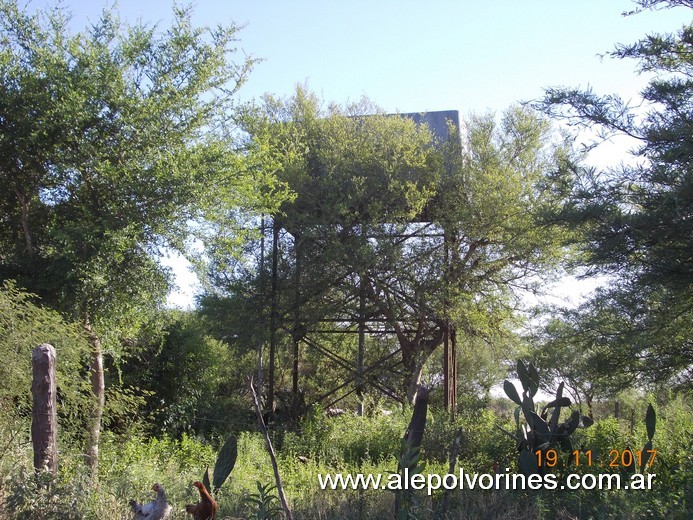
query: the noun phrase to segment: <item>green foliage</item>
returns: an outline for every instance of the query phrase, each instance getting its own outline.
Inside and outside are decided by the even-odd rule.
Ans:
[[[404,483],[404,476],[408,474],[410,478],[417,474],[423,473],[425,466],[422,462],[421,446],[413,446],[406,439],[402,439],[400,443],[400,454],[397,460],[398,464],[398,470]],[[408,487],[405,489],[401,489],[396,492],[398,494],[396,511],[397,519],[400,520],[414,519],[417,517],[413,513],[417,507],[417,497]]]
[[[65,481],[54,477],[48,472],[43,472],[37,476],[33,475],[28,472],[21,472],[19,476],[9,482],[6,506],[12,513],[12,518],[19,520],[57,520],[61,519],[70,520],[81,520],[83,515],[78,506],[77,498],[82,491],[80,483],[72,481]]]
[[[552,146],[549,125],[529,109],[513,108],[501,116],[473,116],[451,142],[437,143],[429,131],[406,118],[385,116],[367,102],[323,109],[316,97],[300,88],[291,100],[267,99],[239,115],[246,133],[238,143],[228,139],[233,97],[254,61],[232,62],[237,26],[207,32],[192,26],[190,9],[177,9],[171,27],[127,26],[109,9],[87,31],[73,35],[63,10],[30,15],[13,0],[0,0],[0,180],[0,350],[0,516],[19,518],[113,518],[122,516],[129,498],[141,497],[155,480],[163,482],[174,504],[190,498],[189,482],[215,461],[212,483],[207,470],[204,483],[219,496],[224,517],[246,510],[263,519],[281,516],[272,487],[260,484],[270,471],[261,436],[242,431],[252,422],[243,393],[244,377],[255,368],[255,347],[267,337],[268,261],[249,240],[262,212],[281,225],[277,317],[282,342],[305,329],[320,329],[322,317],[354,317],[357,287],[365,296],[365,314],[387,321],[399,334],[391,341],[369,337],[367,358],[403,348],[404,372],[371,374],[372,380],[393,388],[429,369],[434,381],[440,368],[431,355],[442,341],[443,318],[452,320],[464,349],[462,383],[469,392],[488,391],[498,375],[493,366],[517,345],[512,293],[517,285],[532,286],[533,275],[555,267],[576,235],[564,228],[566,222],[585,235],[585,258],[615,281],[585,306],[550,323],[538,360],[551,360],[554,372],[588,401],[643,379],[689,387],[690,273],[691,27],[615,49],[614,56],[639,58],[642,70],[660,73],[642,94],[651,111],[639,119],[619,100],[576,91],[549,91],[548,104],[577,109],[583,122],[638,137],[640,165],[609,172],[583,172],[563,145]],[[505,392],[517,408],[514,427],[521,454],[518,464],[493,427],[512,417],[466,404],[454,424],[434,413],[421,451],[397,444],[409,418],[406,409],[386,416],[326,418],[316,409],[294,431],[280,432],[279,463],[290,497],[303,518],[382,518],[391,512],[391,496],[376,492],[330,494],[316,489],[316,472],[387,473],[395,464],[442,473],[453,431],[461,427],[465,435],[459,461],[466,468],[489,473],[494,462],[531,472],[529,456],[557,445],[564,449],[571,433],[603,459],[612,449],[652,448],[656,424],[658,488],[649,493],[495,494],[490,498],[467,490],[453,495],[451,514],[469,517],[683,518],[690,511],[693,470],[690,403],[681,396],[640,413],[633,432],[616,419],[602,419],[586,432],[573,431],[587,420],[577,411],[564,421],[560,411],[571,404],[560,385],[555,399],[540,410],[534,400],[542,383],[533,365],[517,364],[522,392],[506,381]],[[57,346],[61,469],[56,479],[35,481],[27,443],[31,348],[46,341]],[[38,303],[91,324],[106,348],[109,393],[99,492],[89,493],[80,443],[87,414],[88,345],[83,330]],[[205,239],[216,294],[207,296],[205,313],[157,313],[171,280],[156,258],[164,247],[190,255],[190,234]],[[321,392],[340,374],[339,367],[312,353],[302,352],[301,365],[308,392]],[[450,237],[449,251],[436,239],[421,239],[418,221],[434,222],[427,230]],[[332,342],[332,349],[353,360],[357,342],[352,337]],[[431,512],[437,497],[421,498],[421,504],[407,503],[403,514]],[[217,435],[230,429],[236,433],[216,454]],[[641,0],[640,7],[691,3]],[[301,303],[301,324],[292,311]],[[31,288],[42,300],[17,287]]]
[[[0,51],[0,177],[5,188],[0,194],[0,280],[16,279],[18,285],[38,294],[47,305],[84,325],[92,347],[91,375],[93,402],[89,417],[86,455],[95,478],[98,470],[98,445],[105,402],[104,353],[117,361],[137,334],[161,307],[171,286],[170,272],[158,262],[163,251],[172,250],[191,257],[194,232],[201,238],[221,222],[229,230],[237,229],[245,219],[276,208],[284,198],[265,150],[251,142],[240,151],[228,125],[236,91],[244,82],[255,61],[249,56],[234,62],[238,27],[234,24],[208,29],[193,26],[191,8],[174,7],[173,20],[168,28],[126,24],[109,8],[83,32],[73,33],[67,13],[57,6],[34,14],[13,0],[0,0],[2,44]]]
[[[593,451],[594,460],[603,461],[608,459],[610,451],[616,449],[622,449],[630,445],[632,441],[629,437],[627,430],[622,426],[616,418],[608,417],[596,422],[594,426],[585,431],[581,439],[583,445]]]
[[[156,469],[185,473],[199,470],[199,465],[210,464],[214,461],[215,453],[214,448],[186,435],[181,436],[178,440],[167,437],[147,439],[141,436],[134,436],[127,440],[106,432],[104,440],[104,479],[117,478],[119,474],[133,482],[137,482],[142,486],[146,486],[147,478],[153,478],[156,482]],[[146,465],[141,465],[141,461],[147,461]]]
[[[661,490],[668,490],[669,495],[668,500],[672,508],[684,506],[690,510],[693,504],[693,457],[690,452],[690,447],[693,442],[693,432],[690,427],[691,401],[689,396],[679,395],[657,408],[658,415],[657,434],[657,448],[659,460],[655,460],[651,471],[659,474]]]
[[[0,287],[0,377],[0,412],[8,421],[0,421],[0,430],[16,420],[29,418],[31,413],[31,395],[30,390],[32,378],[31,361],[31,351],[41,343],[50,343],[55,347],[57,356],[56,375],[59,395],[58,416],[60,427],[69,435],[81,435],[79,430],[83,427],[87,405],[84,395],[86,379],[79,376],[84,367],[89,348],[87,341],[80,327],[63,319],[55,312],[40,306],[36,297],[19,289],[13,281],[5,281]]]
[[[156,481],[164,484],[170,502],[177,506],[198,500],[189,483],[199,478],[199,468],[215,463],[216,450],[212,443],[185,436],[180,439],[147,439],[141,436],[116,436],[106,432],[102,448],[103,461],[99,492],[91,493],[80,459],[80,447],[65,446],[61,451],[61,468],[50,495],[37,489],[31,466],[31,451],[23,446],[23,455],[14,459],[17,466],[3,482],[0,516],[11,518],[57,518],[60,510],[65,515],[77,513],[77,518],[121,519],[129,499],[149,497],[151,484]],[[657,474],[654,490],[637,494],[629,490],[601,492],[597,490],[566,492],[524,492],[457,490],[450,494],[450,515],[472,518],[563,518],[567,517],[687,519],[691,488],[690,423],[692,417],[690,403],[679,396],[657,406],[657,458],[651,471]],[[397,462],[396,456],[402,431],[409,420],[405,413],[394,430],[393,456],[377,459],[348,460],[339,456],[350,452],[339,444],[352,442],[350,437],[331,436],[334,447],[330,460],[311,456],[301,461],[296,455],[312,453],[310,448],[298,452],[298,438],[290,451],[286,446],[278,452],[278,460],[288,497],[296,518],[385,518],[392,514],[393,494],[380,490],[327,492],[318,488],[315,476],[319,473],[390,473]],[[490,472],[494,460],[514,473],[517,468],[507,442],[495,429],[495,424],[507,418],[489,410],[480,413],[471,409],[451,426],[443,415],[431,417],[421,456],[428,472],[442,474],[447,472],[446,456],[456,427],[462,427],[464,436],[458,464],[467,471]],[[253,518],[259,508],[243,499],[250,495],[259,495],[257,485],[272,472],[260,433],[243,433],[238,436],[238,458],[232,474],[216,496],[220,506],[219,516]],[[630,436],[628,420],[598,419],[593,427],[576,432],[579,442],[595,451],[593,473],[605,471],[597,463],[608,458],[609,450],[642,445],[647,438],[646,413],[644,407],[637,412],[634,435]],[[411,511],[421,518],[431,518],[439,496],[420,496]],[[381,418],[360,418],[368,425],[358,432],[373,445],[379,434],[377,426]],[[320,418],[335,431],[352,428],[352,417]],[[276,506],[272,490],[264,485],[266,500]],[[8,502],[15,500],[10,510]]]
[[[575,334],[573,327],[578,320],[588,320],[585,315],[591,311],[586,307],[578,309],[546,309],[551,317],[532,337],[533,344],[531,354],[534,363],[542,367],[546,376],[542,382],[542,388],[548,392],[555,392],[557,381],[565,382],[565,389],[579,405],[586,403],[590,412],[594,397],[603,398],[612,397],[630,381],[630,377],[620,372],[611,373],[608,377],[599,377],[595,374],[600,370],[599,364],[603,362],[606,348],[597,346],[593,339],[586,334]],[[592,323],[599,334],[617,334],[617,328],[603,320],[598,323]],[[606,317],[606,313],[602,313],[601,317]],[[600,307],[599,312],[606,310]]]
[[[634,139],[634,162],[607,170],[577,170],[569,189],[571,198],[556,216],[583,232],[585,261],[592,273],[599,272],[608,276],[609,283],[567,320],[563,335],[581,338],[589,353],[583,367],[606,382],[616,375],[615,386],[621,390],[637,381],[690,387],[692,361],[690,345],[691,330],[691,284],[693,277],[690,258],[693,230],[691,186],[693,143],[693,80],[693,25],[688,21],[674,33],[648,36],[632,44],[620,44],[608,55],[618,59],[635,59],[640,72],[652,73],[650,81],[640,94],[641,100],[632,105],[616,96],[601,96],[589,90],[549,88],[542,105],[549,114],[563,118],[579,128],[586,128],[606,139],[614,135],[625,135]],[[637,1],[642,8],[693,7],[689,1]]]
[[[0,203],[3,217],[1,278],[14,277],[58,310],[88,319],[108,348],[118,349],[122,335],[133,336],[170,289],[168,273],[155,259],[164,246],[187,254],[191,228],[202,229],[201,222],[225,218],[229,228],[234,228],[230,215],[242,207],[252,213],[271,205],[270,191],[280,203],[282,196],[272,190],[271,174],[258,175],[252,161],[262,161],[250,146],[244,154],[237,153],[225,127],[236,90],[243,84],[255,60],[249,57],[234,63],[238,26],[232,25],[209,30],[193,27],[190,8],[174,8],[174,20],[170,27],[130,26],[120,21],[116,13],[108,9],[84,32],[72,34],[65,11],[56,8],[32,15],[21,9],[14,0],[3,0],[0,6],[0,25],[3,29],[0,100],[3,109],[2,158],[3,191]]]
[[[178,435],[184,432],[217,433],[228,431],[229,426],[236,431],[254,423],[244,418],[247,406],[240,394],[245,385],[243,377],[253,371],[255,359],[252,353],[241,353],[238,348],[208,336],[205,322],[194,312],[168,311],[159,315],[157,329],[153,334],[141,336],[136,355],[130,357],[122,364],[122,381],[125,386],[137,388],[139,393],[144,395],[145,404],[140,413],[146,427],[153,431]]]
[[[284,517],[283,509],[279,503],[279,499],[277,495],[272,492],[276,490],[276,486],[270,484],[262,485],[260,481],[256,481],[257,493],[248,494],[244,499],[244,503],[250,510],[250,514],[249,518],[260,520],[271,520],[280,519]]]
[[[336,420],[324,416],[319,408],[302,420],[299,433],[286,433],[283,446],[285,452],[317,459],[322,462],[331,463],[343,460],[353,464],[358,464],[367,460],[382,461],[396,456],[403,431],[407,428],[408,420],[405,413],[397,411],[386,417],[376,416],[365,418],[359,417],[352,413],[347,412]]]
[[[447,320],[452,322],[460,338],[472,346],[470,357],[490,375],[481,382],[487,390],[493,383],[488,379],[499,375],[491,368],[518,344],[514,330],[519,323],[512,297],[515,288],[532,285],[530,278],[555,268],[569,234],[545,218],[548,208],[560,203],[564,194],[557,187],[558,158],[568,154],[561,143],[553,143],[550,127],[536,113],[515,106],[498,119],[494,116],[472,117],[459,129],[449,126],[449,139],[435,138],[426,125],[417,125],[412,118],[387,115],[365,100],[354,105],[323,107],[318,98],[300,87],[291,99],[279,100],[269,97],[248,111],[247,133],[268,138],[279,157],[278,177],[297,195],[264,223],[268,228],[279,227],[276,294],[272,296],[270,238],[248,250],[244,259],[233,262],[214,257],[211,279],[229,301],[226,323],[255,321],[255,327],[242,327],[247,349],[266,339],[270,318],[275,319],[279,343],[287,343],[309,331],[327,331],[335,328],[330,321],[363,314],[395,331],[391,338],[374,340],[385,353],[399,346],[404,369],[390,385],[409,398],[425,367],[437,370],[435,362],[425,365],[443,341]],[[320,377],[336,367],[303,352],[300,366],[319,379],[305,384],[321,389]],[[354,340],[334,340],[333,349],[346,357],[355,347]],[[395,378],[384,369],[368,374],[368,383]],[[223,310],[218,298],[208,298],[210,310]],[[271,316],[270,302],[277,302]]]

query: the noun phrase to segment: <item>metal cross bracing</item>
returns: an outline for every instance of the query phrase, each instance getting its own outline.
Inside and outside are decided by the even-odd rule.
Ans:
[[[398,402],[405,400],[401,390],[395,389],[380,376],[399,373],[404,363],[406,341],[377,354],[368,350],[368,338],[413,337],[415,341],[423,341],[420,333],[425,321],[435,321],[442,334],[444,399],[447,410],[453,415],[456,407],[456,336],[446,309],[441,315],[420,320],[417,329],[403,329],[401,317],[388,314],[385,298],[397,301],[403,308],[414,307],[419,303],[408,301],[411,296],[400,290],[399,281],[385,268],[376,269],[377,257],[370,263],[350,263],[350,249],[345,247],[320,276],[305,271],[305,260],[321,253],[320,232],[315,234],[299,219],[299,224],[291,224],[282,217],[275,217],[272,222],[271,259],[269,291],[269,359],[267,383],[267,410],[274,410],[276,368],[281,332],[290,338],[290,349],[293,399],[297,402],[300,389],[301,361],[308,353],[315,353],[326,358],[344,374],[340,383],[316,396],[311,403],[320,403],[328,407],[355,393],[358,397],[358,413],[363,414],[363,394],[369,387]],[[440,269],[448,273],[450,250],[446,230],[438,223],[428,221],[426,208],[419,217],[403,224],[384,224],[366,229],[356,222],[349,231],[355,233],[359,240],[368,242],[375,251],[381,242],[392,248],[400,247],[415,252],[423,243],[425,252],[432,252],[444,259]],[[459,127],[459,114],[455,111],[424,114],[403,114],[421,124],[428,124],[441,139],[447,138],[449,121]],[[326,345],[323,339],[329,336],[358,335],[355,355],[350,359]],[[421,264],[424,270],[430,258],[413,254],[401,259],[400,270]],[[291,283],[281,278],[282,263],[291,262]],[[315,208],[305,207],[299,201],[293,211],[315,213]],[[447,294],[444,278],[440,293]],[[320,223],[328,228],[332,224]]]
[[[301,358],[303,349],[318,353],[343,370],[345,376],[339,384],[315,397],[310,404],[320,403],[327,408],[356,393],[358,397],[358,413],[363,415],[362,395],[368,387],[399,403],[405,401],[401,393],[377,377],[386,373],[397,375],[402,363],[402,347],[394,347],[374,359],[366,360],[366,337],[393,337],[399,332],[416,335],[417,329],[393,329],[391,323],[401,321],[391,317],[384,317],[373,311],[372,302],[368,303],[364,286],[367,276],[346,268],[316,292],[302,292],[302,256],[305,252],[305,243],[285,229],[283,239],[293,241],[294,266],[291,310],[280,313],[278,308],[281,286],[278,279],[280,222],[275,222],[273,227],[270,305],[270,346],[267,408],[273,409],[275,390],[274,386],[278,345],[277,334],[280,330],[291,337],[292,379],[292,393],[295,400],[299,394]],[[456,352],[454,329],[447,318],[443,342],[443,383],[446,408],[453,414],[456,406]],[[435,248],[447,251],[445,233],[432,223],[413,223],[407,233],[380,234],[368,235],[367,239],[389,239],[398,245],[410,240],[425,240],[438,242]],[[331,335],[358,335],[356,359],[349,359],[325,344],[320,338]],[[324,300],[325,293],[337,288],[344,298],[336,302]],[[321,309],[320,317],[305,315],[301,311],[310,306],[312,315],[316,306]],[[407,299],[407,295],[399,292],[396,287],[389,287],[393,298]],[[389,280],[385,279],[378,282],[386,285]]]

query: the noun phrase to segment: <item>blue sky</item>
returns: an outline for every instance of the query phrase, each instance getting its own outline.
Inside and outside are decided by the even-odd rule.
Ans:
[[[288,97],[301,82],[330,102],[346,103],[366,96],[388,112],[415,112],[457,109],[462,113],[494,111],[499,112],[515,102],[540,98],[545,88],[552,86],[590,86],[600,93],[612,93],[635,100],[646,79],[635,74],[635,63],[598,57],[614,48],[615,43],[631,43],[649,33],[674,31],[687,21],[688,9],[649,11],[625,18],[621,13],[635,7],[629,0],[493,0],[485,2],[460,0],[398,0],[305,1],[255,0],[198,0],[194,9],[194,22],[199,25],[246,24],[239,35],[242,51],[265,60],[257,65],[239,96],[246,101],[268,93]],[[123,19],[165,26],[173,18],[170,0],[120,0],[117,5]],[[98,0],[65,0],[61,3],[73,14],[74,28],[81,29],[97,18],[103,6],[111,3]],[[171,262],[182,290],[172,296],[171,303],[184,306],[190,305],[195,280],[180,261]],[[603,148],[599,162],[619,163],[623,157],[625,147]],[[29,1],[30,8],[54,4],[48,0]]]
[[[361,1],[197,0],[194,21],[201,26],[234,22],[247,25],[239,34],[244,51],[262,59],[241,94],[246,100],[267,93],[290,96],[296,84],[305,82],[328,101],[345,102],[366,96],[388,111],[411,112],[457,109],[466,112],[500,111],[516,101],[540,98],[544,87],[560,85],[593,86],[597,91],[618,93],[627,98],[635,97],[642,82],[635,76],[633,63],[598,58],[617,42],[632,42],[649,32],[673,30],[683,24],[687,10],[650,11],[625,18],[620,13],[635,6],[629,0],[548,0],[442,1],[379,0]],[[117,5],[125,20],[165,24],[172,18],[170,0],[120,0]],[[64,0],[63,4],[73,12],[75,27],[84,27],[88,19],[95,20],[106,2],[98,0]],[[29,3],[38,7],[52,4],[42,0]]]

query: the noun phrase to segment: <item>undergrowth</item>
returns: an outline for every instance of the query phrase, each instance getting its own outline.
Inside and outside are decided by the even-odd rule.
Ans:
[[[201,479],[206,468],[212,467],[221,441],[200,439],[185,435],[178,438],[147,438],[142,434],[119,436],[106,432],[102,440],[99,480],[96,486],[90,484],[78,446],[60,445],[60,467],[56,478],[33,475],[31,446],[26,442],[12,442],[0,459],[0,519],[91,519],[108,520],[131,519],[128,500],[148,501],[152,499],[151,484],[161,482],[174,509],[173,519],[191,518],[184,511],[185,504],[197,502],[198,494],[191,482]],[[691,454],[691,408],[683,399],[676,399],[658,410],[658,431],[654,441],[659,455],[652,471],[657,474],[655,490],[647,491],[555,491],[533,492],[497,490],[456,490],[450,493],[448,515],[441,517],[442,490],[430,496],[418,491],[412,516],[420,518],[539,519],[679,519],[690,518],[693,465]],[[273,433],[285,488],[295,519],[391,519],[395,494],[385,490],[319,490],[317,475],[328,473],[389,474],[396,471],[399,442],[409,420],[407,411],[361,418],[349,413],[333,419],[314,412],[297,427]],[[456,471],[491,473],[493,463],[516,472],[514,445],[496,426],[508,427],[511,419],[485,409],[450,423],[444,415],[434,413],[429,419],[423,447],[426,473],[446,474],[448,470],[447,456],[455,431],[461,427],[464,436]],[[238,458],[232,474],[217,495],[220,506],[219,518],[279,518],[272,470],[261,434],[254,432],[238,432]],[[645,427],[638,422],[631,433],[628,421],[604,418],[578,436],[579,443],[591,449],[600,461],[607,450],[641,445]],[[9,425],[2,425],[0,440],[14,438]],[[604,471],[596,466],[581,471]]]

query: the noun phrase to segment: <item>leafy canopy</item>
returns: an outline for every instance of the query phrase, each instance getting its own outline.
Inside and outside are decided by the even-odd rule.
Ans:
[[[449,127],[450,140],[440,140],[425,125],[417,125],[413,118],[384,114],[366,100],[351,106],[323,106],[319,99],[300,87],[294,97],[286,100],[267,98],[252,112],[247,134],[267,136],[271,146],[278,151],[278,176],[297,196],[281,206],[281,211],[273,216],[279,230],[279,257],[277,263],[276,316],[278,329],[303,339],[307,331],[346,326],[361,314],[368,316],[370,331],[394,330],[397,346],[380,341],[368,348],[394,351],[401,347],[405,387],[412,378],[418,379],[424,362],[442,342],[445,320],[450,319],[466,338],[482,338],[476,345],[507,344],[517,301],[512,296],[538,280],[537,275],[557,266],[569,234],[547,218],[552,208],[562,203],[565,194],[560,187],[567,153],[561,146],[553,146],[550,126],[530,110],[511,108],[500,119],[492,115],[471,117],[463,129]],[[272,261],[268,242],[263,253],[257,245],[249,251],[247,261],[230,265],[221,258],[216,264],[213,278],[220,289],[233,297],[235,318],[242,321],[241,312],[263,315],[262,305],[269,306]],[[341,351],[354,347],[354,342],[332,339],[332,347]],[[207,300],[216,313],[224,307],[219,300]],[[264,308],[265,325],[269,324],[270,312]],[[306,357],[306,368],[318,362]],[[349,360],[353,353],[342,353]]]
[[[571,334],[581,334],[593,354],[595,370],[608,378],[615,372],[627,374],[626,382],[636,379],[659,382],[689,381],[693,361],[691,345],[691,285],[693,281],[693,216],[692,212],[693,190],[693,25],[689,22],[675,33],[649,36],[633,44],[617,46],[610,56],[638,60],[638,72],[652,74],[649,84],[641,93],[644,109],[638,110],[615,96],[600,96],[591,91],[563,88],[548,90],[542,106],[547,112],[578,126],[600,129],[605,138],[619,133],[631,136],[637,143],[634,153],[637,163],[606,171],[592,170],[580,171],[572,188],[571,202],[563,208],[562,218],[584,230],[586,261],[593,271],[608,275],[613,282],[581,308],[578,318],[572,317]],[[637,2],[641,8],[677,7],[681,9],[693,7],[689,1],[643,1]]]
[[[25,418],[30,414],[32,397],[30,391],[32,379],[31,352],[37,346],[43,343],[49,343],[55,347],[57,356],[56,374],[59,396],[59,418],[62,428],[67,428],[69,432],[76,433],[81,427],[86,403],[83,380],[74,376],[83,368],[88,351],[88,343],[80,327],[64,320],[54,311],[39,306],[35,300],[35,296],[22,291],[13,282],[7,281],[0,286],[0,371],[0,411],[3,417],[0,428],[6,427],[12,418]]]
[[[252,140],[239,150],[229,122],[237,89],[243,84],[255,61],[250,57],[235,61],[237,25],[204,29],[192,26],[190,8],[176,8],[174,21],[169,28],[122,24],[115,12],[105,9],[100,19],[83,32],[73,33],[68,28],[69,17],[59,8],[33,14],[22,11],[14,0],[1,0],[2,45],[0,51],[0,170],[4,189],[0,195],[1,243],[0,278],[15,278],[62,311],[91,320],[100,334],[131,332],[162,299],[172,283],[156,257],[169,248],[190,255],[190,234],[222,218],[234,229],[232,216],[276,205],[273,175],[259,174],[257,165],[266,163],[266,150]]]

